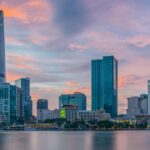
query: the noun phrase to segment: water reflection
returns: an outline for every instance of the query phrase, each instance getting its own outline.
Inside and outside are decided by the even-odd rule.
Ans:
[[[116,135],[111,132],[95,132],[94,134],[93,132],[92,141],[92,150],[105,150],[103,149],[107,147],[107,150],[115,150],[115,145]]]
[[[0,135],[0,150],[149,150],[150,148],[150,141],[149,143],[150,135],[150,131],[125,131],[103,132],[93,132],[89,131],[81,132],[58,132],[52,131],[54,132],[1,132]]]

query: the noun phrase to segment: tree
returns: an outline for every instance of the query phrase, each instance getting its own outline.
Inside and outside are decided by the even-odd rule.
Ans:
[[[98,127],[101,128],[106,128],[106,129],[114,127],[113,126],[113,122],[109,121],[105,120],[107,121],[103,120],[105,121],[99,121],[97,124]]]

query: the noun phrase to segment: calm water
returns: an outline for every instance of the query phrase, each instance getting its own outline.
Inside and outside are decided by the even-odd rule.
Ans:
[[[125,131],[103,132],[95,132],[89,131],[75,132],[67,131],[69,132],[64,132],[62,131],[58,132],[52,131],[48,132],[42,131],[44,132],[0,132],[0,150],[150,150],[150,131]]]

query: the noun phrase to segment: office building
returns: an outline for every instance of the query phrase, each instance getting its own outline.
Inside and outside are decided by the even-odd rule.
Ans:
[[[127,114],[130,119],[134,119],[135,117],[135,115],[140,115],[141,114],[140,103],[139,97],[135,96],[136,97],[132,97],[128,98],[128,105]]]
[[[77,106],[75,105],[63,105],[63,106],[60,111],[60,118],[66,119],[67,121],[71,122],[75,122],[77,118]]]
[[[48,119],[50,119],[50,110],[48,109],[38,109],[37,112],[37,118],[38,122],[43,122]]]
[[[87,123],[90,121],[96,121],[97,120],[97,116],[96,111],[84,111],[82,110],[77,112],[77,116],[78,120],[83,121]]]
[[[58,119],[59,117],[59,110],[57,109],[53,110],[45,109],[38,109],[37,112],[37,118],[38,122],[44,122],[46,120]]]
[[[59,108],[60,110],[63,106],[64,105],[76,105],[79,111],[80,110],[86,110],[86,98],[85,94],[78,92],[73,93],[75,94],[64,94],[59,97]]]
[[[17,87],[8,83],[4,83],[0,84],[0,122],[2,122],[10,124],[16,123],[20,118],[21,117],[20,114],[21,108],[19,106],[21,102],[21,96],[20,89]]]
[[[103,109],[113,117],[115,117],[117,116],[118,96],[118,64],[116,59],[112,56],[106,56],[102,58],[104,59],[94,60],[92,60],[92,68],[91,72],[92,80],[91,78],[92,84],[92,90],[91,88],[92,94],[92,109],[93,111]]]
[[[39,99],[37,102],[37,110],[40,109],[46,109],[47,111],[48,107],[48,100],[44,99]]]
[[[139,96],[141,97],[136,96],[128,98],[128,104],[127,115],[129,118],[130,119],[135,119],[136,115],[147,115],[148,113],[148,96],[146,94],[142,94],[142,95]]]
[[[79,111],[77,112],[77,116],[78,120],[83,121],[85,121],[87,123],[91,121],[98,121],[96,122],[106,120],[110,120],[111,118],[110,114],[106,113],[104,110],[100,110],[98,111]]]
[[[140,103],[141,113],[147,115],[148,113],[148,95],[146,94],[141,94],[139,98],[140,98]]]
[[[38,122],[42,122],[45,121],[45,120],[50,118],[50,112],[48,108],[48,100],[44,99],[39,99],[37,102],[37,118]]]
[[[0,10],[0,83],[4,83],[6,79],[5,80],[6,76],[6,72],[5,74],[6,71],[5,66],[5,46],[4,31],[4,17],[3,12],[4,11]]]
[[[23,78],[19,79],[15,81],[15,85],[20,88],[21,88],[22,92],[22,102],[23,114],[25,122],[28,122],[32,116],[32,102],[30,94],[30,79],[28,78]]]

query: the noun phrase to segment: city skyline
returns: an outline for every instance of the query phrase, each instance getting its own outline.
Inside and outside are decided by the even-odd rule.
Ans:
[[[23,77],[30,77],[32,84],[31,90],[34,102],[35,104],[37,99],[42,98],[48,99],[50,108],[58,107],[58,98],[60,94],[67,93],[71,93],[78,91],[85,93],[88,98],[88,108],[90,108],[91,93],[90,90],[90,61],[93,59],[99,59],[106,55],[114,55],[119,61],[119,108],[121,108],[118,112],[123,112],[126,107],[127,101],[126,97],[134,95],[139,95],[139,93],[147,93],[147,81],[150,77],[150,72],[147,68],[149,67],[149,46],[150,42],[149,31],[148,29],[150,24],[148,20],[149,15],[144,15],[144,13],[149,12],[148,4],[150,3],[149,1],[140,2],[139,0],[132,3],[128,0],[125,2],[121,2],[117,0],[113,3],[109,0],[104,0],[100,2],[95,0],[93,5],[86,3],[87,0],[77,0],[73,6],[66,0],[63,0],[62,3],[57,1],[39,0],[21,1],[15,0],[11,2],[7,0],[0,2],[0,9],[4,9],[5,15],[6,49],[7,71],[8,77],[7,75],[8,82]],[[70,9],[63,9],[66,5],[67,1],[69,6],[74,8]],[[104,8],[99,9],[100,5],[105,6]],[[67,16],[68,13],[72,14]],[[138,13],[142,11],[142,14]]]

